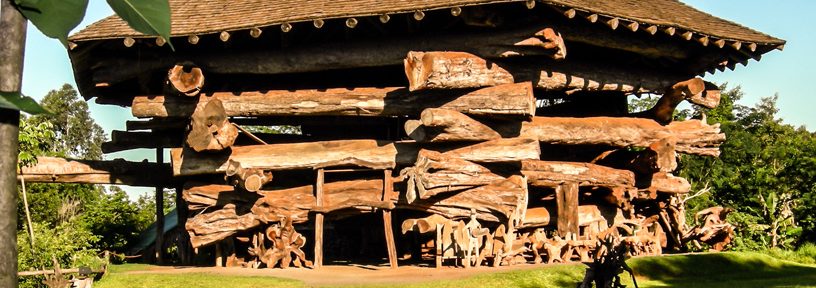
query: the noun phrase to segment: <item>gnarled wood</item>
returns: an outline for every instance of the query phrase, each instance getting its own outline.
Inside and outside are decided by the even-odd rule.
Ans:
[[[671,86],[666,92],[651,109],[638,113],[633,114],[634,116],[648,118],[652,119],[660,123],[668,123],[673,120],[675,108],[684,100],[708,108],[715,108],[719,105],[720,99],[720,91],[714,84],[704,81],[700,78],[694,78],[685,81],[679,82]]]
[[[411,51],[403,62],[411,91],[430,89],[476,88],[530,81],[534,87],[547,91],[564,91],[570,93],[576,91],[619,91],[627,93],[641,93],[658,91],[675,83],[676,76],[657,71],[646,71],[635,69],[622,70],[618,68],[600,67],[596,64],[590,68],[586,64],[565,62],[561,63],[533,58],[522,62],[512,62],[499,60],[491,61],[466,52],[417,52]]]
[[[507,223],[511,221],[519,224],[523,219],[526,211],[527,201],[527,190],[526,179],[521,176],[512,176],[505,180],[500,180],[488,185],[478,187],[452,194],[443,194],[427,199],[419,199],[411,203],[397,203],[397,208],[425,211],[441,215],[449,219],[463,219],[471,216],[471,209],[475,209],[477,219],[484,221]]]
[[[671,172],[677,169],[677,164],[676,141],[673,137],[669,137],[656,142],[650,145],[641,151],[633,151],[626,149],[618,149],[605,152],[594,159],[590,162],[606,166],[634,171],[641,174],[648,175],[658,172]]]
[[[241,163],[242,167],[249,169],[276,170],[307,169],[336,166],[352,165],[377,169],[394,168],[397,151],[393,143],[370,140],[338,140],[319,142],[259,145],[232,147],[229,154],[221,154],[217,155],[198,153],[188,149],[172,149],[171,154],[173,170],[173,175],[178,176],[222,173],[226,171],[230,159]]]
[[[189,210],[195,211],[211,207],[219,207],[230,203],[238,205],[251,205],[257,201],[261,196],[256,193],[251,193],[240,191],[236,191],[233,186],[225,185],[218,185],[197,181],[189,181],[184,184],[182,195],[184,201],[188,206]]]
[[[40,156],[36,165],[24,167],[18,172],[18,179],[23,179],[29,183],[73,183],[96,184],[117,184],[134,186],[153,187],[159,186],[164,187],[171,187],[173,182],[170,166],[164,163],[132,162],[121,159],[109,160],[82,160]]]
[[[513,137],[518,136],[536,139],[544,143],[568,145],[606,145],[616,147],[648,147],[654,143],[667,138],[676,138],[676,151],[683,153],[715,157],[719,155],[719,145],[725,141],[725,134],[721,133],[718,124],[709,125],[698,119],[676,122],[663,126],[653,120],[640,118],[600,117],[573,118],[567,117],[534,117],[533,121],[499,127],[495,127],[504,137]]]
[[[491,172],[486,168],[477,164],[441,153],[424,149],[419,152],[416,164],[412,167],[407,168],[400,173],[408,176],[408,181],[406,196],[409,203],[413,202],[417,196],[422,199],[427,199],[438,194],[459,191],[489,184],[505,178]]]
[[[651,184],[647,191],[653,192],[659,192],[677,194],[682,194],[690,192],[691,187],[690,183],[685,179],[681,177],[675,176],[670,173],[663,172],[659,172],[652,175]]]
[[[421,114],[421,128],[416,121],[407,121],[405,125],[407,135],[418,142],[440,142],[463,141],[484,141],[502,138],[499,134],[486,125],[479,122],[457,111],[437,108],[427,108]]]
[[[186,96],[192,97],[198,95],[204,84],[204,76],[200,67],[186,67],[183,65],[176,65],[168,71],[168,84],[177,92]]]
[[[535,102],[531,85],[527,83],[512,84],[475,90],[441,91],[425,91],[410,93],[407,89],[398,87],[382,88],[344,88],[301,90],[277,90],[234,93],[226,92],[217,92],[199,96],[199,100],[176,97],[152,96],[139,96],[134,98],[132,104],[132,114],[136,117],[189,117],[197,107],[202,107],[215,98],[222,102],[227,116],[244,116],[244,117],[309,115],[314,116],[418,116],[425,108],[440,108],[449,109],[472,115],[516,117],[526,118],[535,114]]]
[[[186,138],[186,144],[196,152],[211,151],[221,151],[233,145],[237,138],[238,134],[238,129],[229,123],[222,103],[218,98],[208,102],[202,107],[197,107],[193,113],[191,119],[190,131],[188,131]]]
[[[577,162],[548,161],[534,160],[526,160],[521,162],[521,173],[527,177],[529,185],[533,186],[556,187],[566,182],[574,182],[582,186],[617,187],[633,187],[635,184],[635,175],[630,171],[616,169],[594,164]]]
[[[237,209],[235,204],[228,204],[221,209],[206,213],[198,214],[188,219],[185,226],[190,236],[190,240],[193,248],[197,248],[226,238],[232,235],[238,231],[245,230],[257,226],[260,222],[255,214],[250,213],[243,208]]]
[[[242,188],[250,192],[257,192],[265,184],[273,180],[272,172],[265,172],[259,169],[249,169],[241,167],[240,161],[229,160],[225,175],[233,178],[233,184]]]

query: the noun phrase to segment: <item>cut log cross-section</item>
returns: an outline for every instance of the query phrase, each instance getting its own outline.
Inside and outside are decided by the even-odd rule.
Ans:
[[[168,82],[175,91],[181,94],[192,97],[199,94],[204,84],[204,75],[200,67],[186,67],[183,65],[176,65],[168,71]]]
[[[209,151],[220,151],[233,145],[237,139],[238,133],[238,129],[229,123],[222,103],[219,99],[214,99],[199,109],[192,113],[190,129],[186,138],[186,144],[196,152]]]
[[[274,90],[258,92],[244,92],[236,94],[229,92],[217,92],[199,96],[199,100],[176,97],[152,96],[136,96],[132,103],[132,115],[140,118],[153,117],[189,117],[197,107],[202,107],[215,98],[222,102],[227,116],[257,117],[298,115],[303,116],[418,116],[425,108],[442,108],[458,111],[466,114],[498,117],[529,118],[535,114],[535,102],[532,86],[528,83],[511,84],[474,90],[440,91],[423,91],[412,93],[407,89],[398,87],[384,88],[360,88],[348,89],[344,88],[301,90]]]
[[[419,142],[440,142],[463,141],[486,141],[501,138],[499,134],[486,125],[479,122],[457,111],[435,108],[430,108],[424,110],[421,114],[421,121],[411,120],[407,121],[405,125],[406,134],[413,139]]]
[[[411,91],[443,89],[487,87],[520,82],[531,81],[534,87],[547,91],[564,91],[569,93],[576,91],[618,91],[626,93],[641,93],[661,90],[674,84],[678,76],[656,71],[637,71],[633,69],[626,70],[594,66],[587,68],[584,64],[565,61],[561,63],[550,60],[532,59],[522,63],[497,60],[491,61],[466,52],[412,52],[408,53],[404,63],[405,71]]]
[[[263,185],[273,180],[272,172],[265,172],[259,169],[249,169],[241,167],[240,161],[229,160],[225,175],[234,178],[234,184],[250,192],[255,192],[261,189]]]

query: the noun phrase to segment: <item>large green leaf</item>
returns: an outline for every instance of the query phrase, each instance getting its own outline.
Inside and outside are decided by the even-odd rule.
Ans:
[[[37,114],[50,113],[42,107],[33,99],[29,97],[23,95],[19,93],[0,92],[0,108],[4,108],[9,109],[18,110],[26,112],[30,114]]]
[[[22,14],[29,20],[44,34],[49,37],[59,39],[63,44],[67,46],[67,41],[68,33],[80,23],[84,17],[86,9],[88,4],[88,0],[15,0],[16,5]]]
[[[163,37],[172,48],[170,41],[171,25],[171,14],[168,0],[106,0],[110,6],[130,27],[139,32],[150,35],[159,35]]]

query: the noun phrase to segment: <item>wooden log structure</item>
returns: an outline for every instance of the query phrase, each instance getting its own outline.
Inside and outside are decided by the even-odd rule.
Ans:
[[[596,67],[588,69],[579,63],[542,61],[533,60],[521,62],[510,62],[499,60],[488,60],[467,52],[417,52],[411,51],[405,59],[405,71],[409,81],[409,90],[414,91],[432,89],[453,89],[487,87],[519,82],[531,81],[535,88],[547,91],[618,91],[626,93],[641,93],[659,90],[674,84],[676,77],[656,71],[643,71],[623,73],[615,68]],[[652,87],[647,90],[642,87]]]
[[[696,119],[670,123],[664,126],[653,120],[640,118],[614,117],[586,117],[582,118],[560,117],[535,117],[529,122],[523,122],[502,127],[494,127],[504,136],[532,138],[544,143],[567,145],[605,145],[615,147],[647,147],[666,138],[676,139],[676,151],[682,153],[715,157],[720,154],[719,145],[725,141],[725,135],[720,132],[719,124],[710,125],[700,120]]]
[[[454,192],[489,184],[505,178],[495,174],[488,169],[475,163],[445,154],[429,150],[421,150],[418,155],[416,164],[412,167],[404,169],[402,173],[408,176],[408,187],[406,191],[406,198],[410,204],[418,197],[421,199],[427,199],[433,196],[441,193]]]
[[[176,92],[183,95],[192,97],[198,95],[203,87],[205,78],[201,68],[188,65],[179,65],[177,64],[168,71],[168,85]]]
[[[561,184],[571,182],[576,183],[580,186],[613,187],[634,187],[635,183],[635,175],[631,171],[615,169],[589,163],[554,161],[527,160],[521,162],[521,173],[527,177],[529,185],[534,186],[553,187],[557,187]]]
[[[133,149],[154,148],[173,148],[182,147],[183,141],[175,136],[174,134],[161,132],[134,132],[113,130],[111,133],[111,141],[103,142],[101,145],[101,149],[103,153],[111,153]]]
[[[510,83],[506,85],[475,90],[409,92],[408,89],[396,87],[382,88],[345,88],[298,90],[276,90],[252,92],[248,91],[237,94],[222,92],[209,93],[200,95],[198,100],[175,97],[153,96],[138,96],[133,99],[132,108],[132,116],[141,118],[154,117],[189,117],[197,107],[205,105],[213,99],[217,99],[222,102],[227,116],[288,116],[295,115],[308,116],[394,116],[419,115],[426,108],[441,108],[454,110],[470,115],[478,115],[500,117],[528,118],[535,114],[535,103],[532,88],[529,83]]]
[[[427,108],[421,114],[421,120],[410,120],[405,123],[405,130],[407,135],[418,142],[438,142],[461,141],[484,141],[502,138],[500,134],[489,127],[457,111],[437,108]]]
[[[151,187],[161,186],[172,187],[173,183],[172,172],[168,164],[162,164],[143,162],[133,162],[120,159],[110,160],[82,160],[40,156],[34,166],[23,167],[18,173],[18,178],[30,183],[72,183],[95,184],[109,184]]]

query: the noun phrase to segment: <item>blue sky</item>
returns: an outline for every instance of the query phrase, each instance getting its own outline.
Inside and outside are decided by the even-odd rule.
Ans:
[[[816,11],[816,1],[808,0],[769,1],[764,0],[682,0],[688,4],[709,13],[738,23],[788,41],[784,51],[774,51],[764,55],[761,62],[751,61],[746,68],[739,65],[735,71],[718,72],[714,75],[706,75],[704,79],[718,83],[727,82],[731,85],[740,85],[747,94],[742,104],[753,104],[763,97],[779,94],[780,115],[788,123],[796,125],[806,125],[811,131],[816,130],[816,116],[812,110],[816,107],[814,89],[806,85],[814,75],[809,68],[816,67],[816,59],[812,55],[812,47],[816,47],[816,35],[810,29],[809,21],[812,11]],[[76,86],[67,53],[57,40],[47,38],[29,24],[24,68],[23,93],[40,100],[49,90],[55,89],[66,83]],[[108,134],[112,130],[124,130],[125,120],[132,119],[129,109],[105,105],[98,105],[89,103],[92,116]],[[92,0],[80,29],[113,13],[105,1]],[[106,159],[123,158],[135,161],[146,159],[154,161],[154,153],[149,150],[135,150],[107,155]],[[133,194],[150,191],[146,189],[128,189]]]

